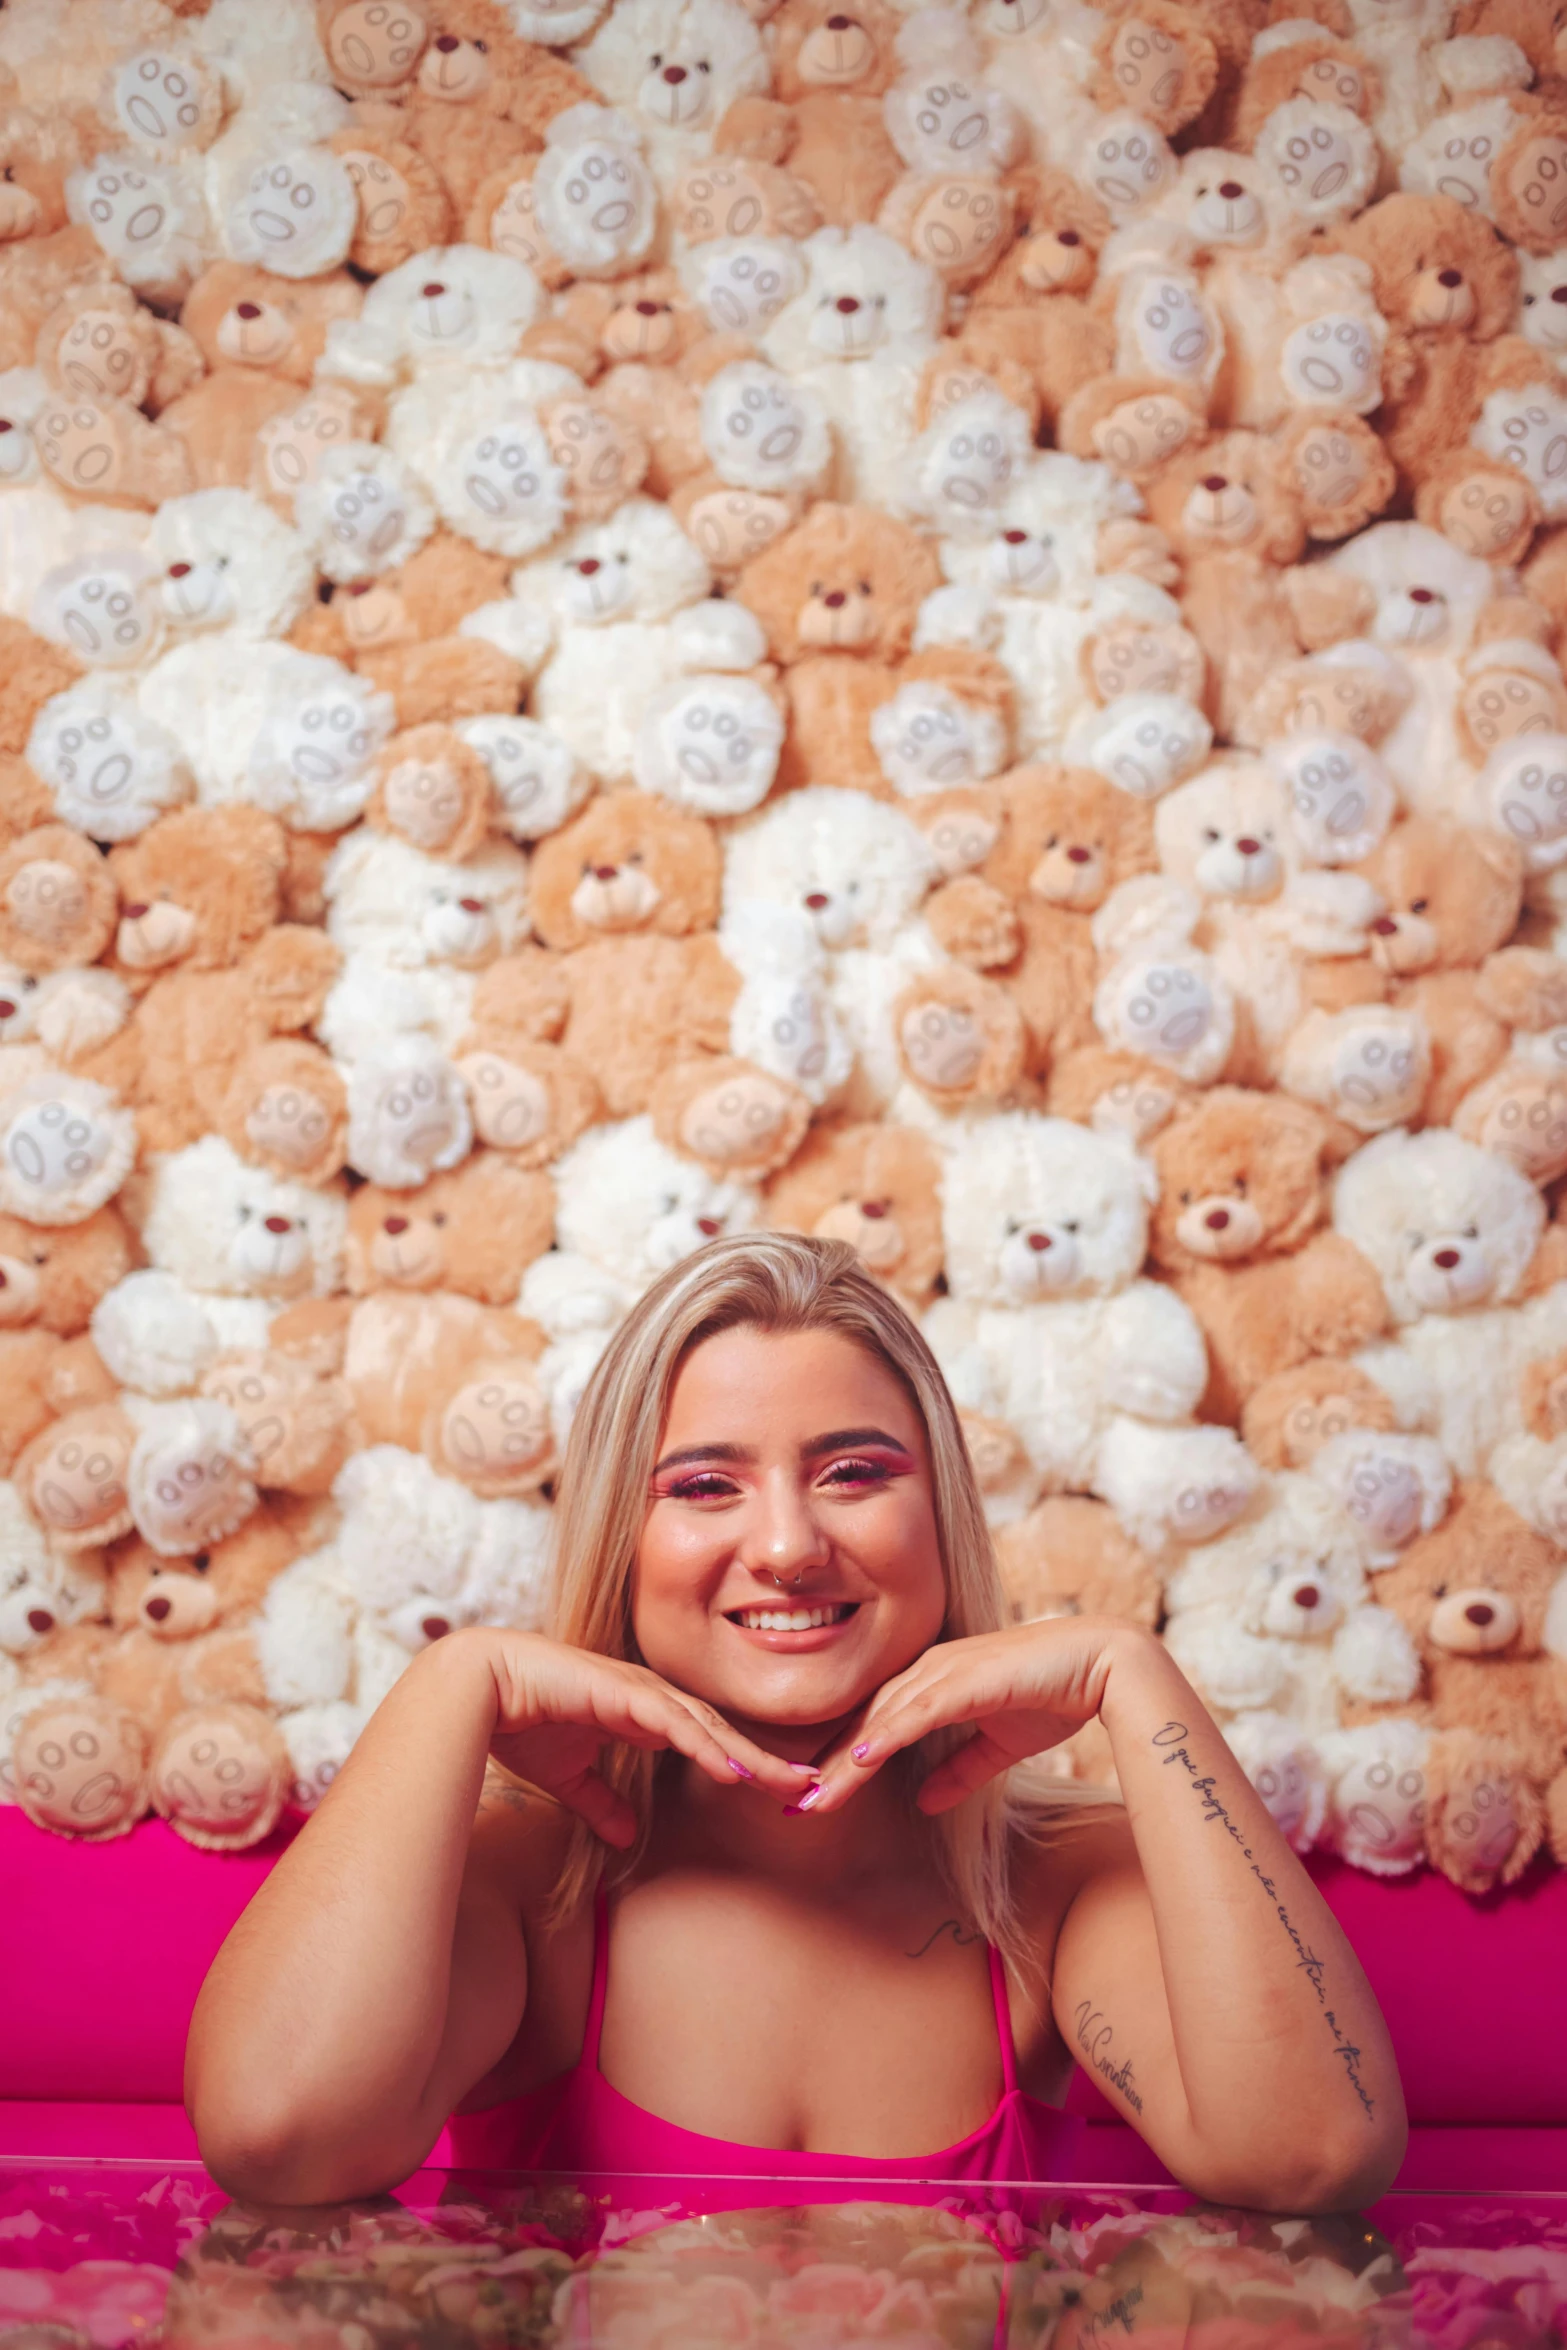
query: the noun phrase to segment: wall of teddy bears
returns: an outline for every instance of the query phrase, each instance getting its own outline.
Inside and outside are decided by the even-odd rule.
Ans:
[[[575,1402],[609,1332],[652,1278],[708,1236],[770,1224],[843,1238],[922,1322],[960,1400],[1018,1617],[1094,1608],[1160,1627],[1291,1839],[1389,1876],[1431,1865],[1478,1894],[1567,1849],[1567,308],[1567,10],[1535,0],[467,0],[9,0],[0,27],[0,1796],[56,1834],[112,1838],[154,1809],[196,1845],[237,1850],[318,1801],[376,1702],[424,1645],[461,1625],[542,1620],[553,1480]],[[1099,1780],[1107,1751],[1084,1733],[1057,1766]]]

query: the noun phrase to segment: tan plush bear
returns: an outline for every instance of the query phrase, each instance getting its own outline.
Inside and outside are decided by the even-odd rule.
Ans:
[[[240,1850],[260,1841],[277,1822],[291,1779],[286,1750],[269,1714],[250,1627],[269,1584],[297,1555],[298,1545],[279,1523],[258,1511],[238,1533],[190,1556],[164,1557],[134,1537],[111,1558],[111,1611],[117,1637],[96,1653],[93,1694],[55,1700],[28,1712],[15,1744],[19,1799],[30,1820],[56,1833],[104,1839],[127,1832],[150,1803],[188,1841],[208,1850]]]
[[[66,181],[88,159],[80,126],[69,110],[57,107],[40,109],[0,99],[0,369],[31,366],[38,327],[70,285],[86,276],[104,274],[103,257],[88,227],[68,224]]]
[[[366,109],[366,117],[335,133],[329,143],[349,170],[358,202],[358,226],[347,257],[348,267],[371,276],[381,276],[419,252],[443,247],[454,240],[455,214],[452,199],[434,164],[392,124],[383,123]]]
[[[589,1065],[555,1041],[570,1015],[571,989],[561,962],[535,947],[498,960],[477,977],[468,1027],[456,1064],[469,1089],[476,1139],[525,1168],[546,1168],[604,1113],[599,1084]]]
[[[0,1474],[8,1474],[19,1452],[59,1414],[112,1393],[112,1386],[86,1333],[97,1301],[130,1271],[138,1256],[134,1240],[117,1207],[110,1204],[73,1226],[49,1227],[0,1214]]]
[[[716,1172],[767,1174],[784,1164],[802,1137],[810,1108],[795,1085],[730,1056],[730,1020],[742,982],[711,931],[718,910],[720,871],[717,844],[707,824],[645,794],[621,793],[598,799],[537,849],[531,872],[531,904],[536,935],[566,958],[544,981],[549,990],[566,981],[569,1004],[553,1038],[596,1079],[606,1114],[615,1119],[652,1109],[661,1139]]]
[[[1152,1260],[1203,1325],[1210,1376],[1200,1411],[1204,1418],[1236,1424],[1250,1396],[1264,1381],[1313,1357],[1347,1355],[1382,1335],[1388,1313],[1379,1278],[1354,1247],[1335,1233],[1319,1231],[1325,1213],[1324,1162],[1332,1140],[1326,1120],[1283,1097],[1223,1085],[1209,1091],[1156,1135],[1150,1150],[1159,1175],[1160,1197],[1149,1227]]]
[[[742,570],[735,592],[763,624],[772,657],[783,665],[790,724],[778,771],[778,789],[823,782],[856,788],[883,799],[893,796],[870,735],[872,714],[906,681],[928,678],[993,706],[1009,698],[1005,673],[985,655],[946,650],[909,655],[919,604],[942,580],[934,548],[910,527],[869,507],[822,501]]]
[[[783,0],[770,22],[774,98],[742,98],[730,108],[714,141],[721,152],[782,166],[809,191],[824,221],[841,227],[872,220],[903,168],[884,119],[881,100],[899,71],[895,46],[900,19],[884,0],[857,0],[852,12],[841,9],[835,0]]]
[[[185,439],[196,487],[252,484],[258,464],[258,440],[267,427],[295,413],[324,349],[331,324],[356,317],[363,301],[361,287],[345,270],[306,280],[287,279],[247,264],[225,261],[212,263],[195,281],[181,308],[179,322],[207,365],[207,375],[163,410],[161,422]],[[342,438],[355,437],[348,426],[356,403],[343,395]]]
[[[955,355],[989,375],[1008,391],[1007,370],[1020,368],[1027,380],[1033,408],[1053,427],[1072,395],[1109,372],[1114,354],[1114,331],[1090,311],[1085,298],[1092,284],[1099,251],[1110,234],[1111,222],[1099,200],[1063,170],[1025,166],[1008,173],[1004,184],[1011,204],[1010,235],[975,289],[952,347]],[[937,261],[922,245],[921,234],[928,197],[899,232],[920,257]]]
[[[1092,1003],[1098,960],[1092,934],[1092,917],[1119,883],[1156,868],[1151,807],[1088,770],[1042,765],[1015,769],[993,786],[1002,810],[1001,835],[979,871],[946,884],[927,901],[925,919],[963,974],[937,972],[915,980],[898,1003],[899,1042],[906,1074],[947,1105],[1005,1094],[1009,1061],[1002,998],[1021,1025],[1013,1076],[1042,1077],[1055,1057],[1097,1042]]]
[[[337,658],[394,699],[399,727],[414,728],[487,713],[516,711],[522,699],[526,673],[516,659],[486,639],[458,634],[460,621],[481,606],[505,598],[510,567],[505,558],[489,554],[450,533],[438,530],[403,564],[379,576],[334,586],[328,601],[304,614],[291,639],[305,650]]]
[[[1333,1438],[1357,1427],[1388,1434],[1398,1427],[1397,1413],[1389,1396],[1360,1367],[1338,1359],[1316,1358],[1272,1375],[1253,1391],[1244,1404],[1240,1423],[1243,1440],[1261,1466],[1272,1471],[1307,1469],[1318,1451]]]
[[[1395,1564],[1376,1576],[1376,1599],[1399,1615],[1417,1644],[1424,1669],[1419,1717],[1435,1734],[1427,1761],[1426,1847],[1433,1863],[1470,1894],[1514,1882],[1544,1840],[1559,1862],[1567,1857],[1567,1669],[1542,1648],[1548,1603],[1562,1569],[1562,1555],[1482,1482],[1460,1485],[1455,1505],[1440,1526],[1409,1544]]]
[[[939,1164],[931,1144],[915,1130],[888,1123],[817,1126],[766,1193],[768,1220],[777,1228],[850,1241],[865,1268],[917,1312],[934,1296],[943,1256]]]

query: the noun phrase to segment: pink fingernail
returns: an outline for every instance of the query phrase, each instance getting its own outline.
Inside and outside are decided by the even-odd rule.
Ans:
[[[732,1756],[727,1758],[731,1769],[742,1778],[749,1781],[755,1781],[756,1774],[741,1762]]]
[[[797,1808],[802,1813],[810,1810],[826,1791],[819,1780],[806,1792]]]
[[[808,1762],[790,1762],[789,1767],[796,1772],[813,1777],[819,1776],[818,1766]]]
[[[868,1755],[870,1751],[870,1745],[868,1741],[862,1741],[851,1750],[853,1758],[858,1761],[863,1761]]]

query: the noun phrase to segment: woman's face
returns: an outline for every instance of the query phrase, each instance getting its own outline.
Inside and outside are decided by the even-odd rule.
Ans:
[[[740,1326],[703,1342],[686,1357],[674,1384],[635,1567],[633,1621],[641,1657],[652,1670],[743,1724],[787,1726],[836,1723],[930,1645],[940,1633],[946,1605],[924,1428],[901,1382],[877,1356],[833,1332],[775,1334]]]

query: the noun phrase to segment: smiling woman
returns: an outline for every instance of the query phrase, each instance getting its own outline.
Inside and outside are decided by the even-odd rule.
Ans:
[[[717,1240],[655,1283],[606,1349],[577,1414],[559,1492],[553,1636],[472,1630],[428,1649],[385,1700],[330,1793],[232,1933],[202,1991],[188,2053],[187,2098],[209,2168],[237,2192],[293,2203],[375,2192],[417,2167],[449,2118],[455,2159],[526,2167],[734,2174],[807,2180],[890,2173],[934,2193],[953,2179],[1049,2179],[1067,2160],[1060,2098],[1075,2057],[1185,2182],[1214,2198],[1296,2210],[1365,2200],[1385,2186],[1403,2150],[1403,2102],[1383,2024],[1351,1951],[1187,1683],[1149,1635],[1080,1617],[1010,1626],[954,1404],[918,1331],[841,1244],[774,1234]],[[1107,1731],[1127,1809],[1075,1807],[1030,1764],[1098,1713]]]

